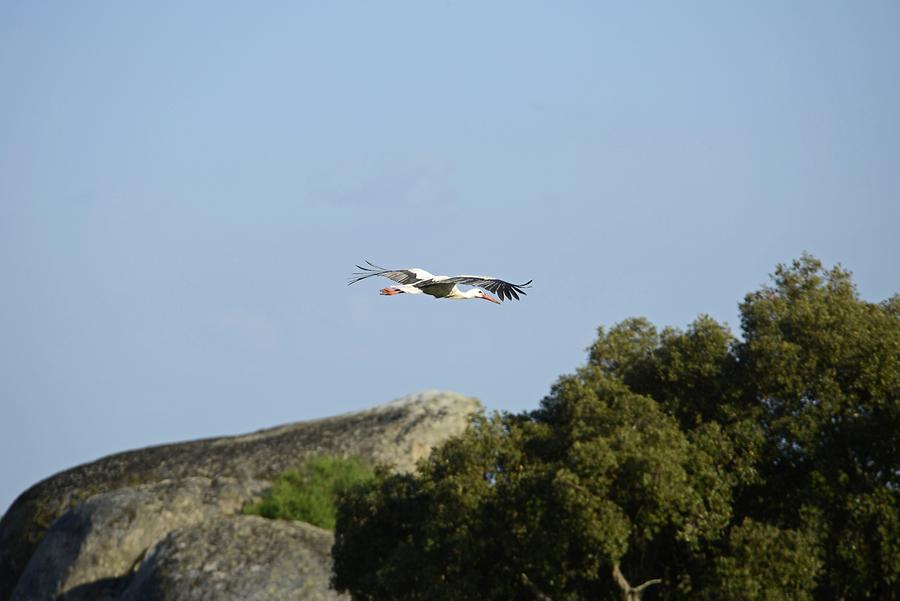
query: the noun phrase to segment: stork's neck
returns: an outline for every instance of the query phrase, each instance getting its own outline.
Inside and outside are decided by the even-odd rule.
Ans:
[[[464,299],[473,299],[478,297],[479,290],[475,288],[462,292],[457,288],[453,291],[456,292],[458,296],[455,298]]]
[[[460,290],[458,286],[454,285],[450,291],[445,298],[456,300],[463,300],[475,298],[477,293],[477,289],[472,289],[465,291]]]

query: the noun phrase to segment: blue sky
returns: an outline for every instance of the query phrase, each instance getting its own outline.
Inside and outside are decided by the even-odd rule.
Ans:
[[[641,314],[659,325],[685,326],[702,312],[737,327],[737,302],[764,283],[776,265],[808,252],[853,270],[862,297],[876,302],[900,291],[900,4],[817,2],[730,3],[446,2],[212,3],[26,2],[0,4],[0,494],[0,511],[29,485],[61,469],[127,448],[254,429],[354,410],[427,388],[446,388],[477,396],[491,409],[521,410],[535,407],[557,377],[581,364],[597,327]],[[377,295],[384,281],[344,285],[353,265],[367,258],[390,267],[422,267],[438,274],[484,273],[536,284],[521,303],[453,302]]]

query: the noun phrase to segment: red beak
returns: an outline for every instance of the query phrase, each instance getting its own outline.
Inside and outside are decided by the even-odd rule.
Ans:
[[[501,304],[501,302],[495,298],[486,293],[484,293],[483,299],[497,304]]]

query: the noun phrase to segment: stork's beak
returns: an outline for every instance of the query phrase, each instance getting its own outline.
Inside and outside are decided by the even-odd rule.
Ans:
[[[484,293],[483,299],[497,304],[502,304],[500,301],[486,293]]]

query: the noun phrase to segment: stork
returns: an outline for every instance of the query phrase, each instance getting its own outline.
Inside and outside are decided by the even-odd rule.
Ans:
[[[420,268],[398,269],[385,269],[366,260],[368,267],[356,265],[360,271],[353,274],[348,285],[352,284],[373,276],[385,276],[401,285],[382,288],[380,294],[389,296],[401,294],[426,294],[438,299],[442,298],[458,300],[483,299],[500,305],[504,299],[520,299],[519,295],[527,294],[521,289],[531,287],[532,279],[523,284],[514,284],[489,276],[468,275],[450,276],[436,276]],[[464,291],[459,288],[459,284],[473,286],[474,288]],[[493,297],[484,290],[496,293],[499,299]]]

